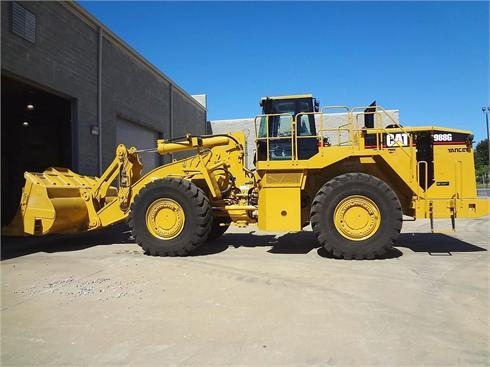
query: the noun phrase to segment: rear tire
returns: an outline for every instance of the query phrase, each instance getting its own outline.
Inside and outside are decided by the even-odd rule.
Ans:
[[[338,176],[326,183],[318,192],[313,202],[311,210],[311,221],[313,230],[318,240],[328,253],[332,253],[335,257],[347,259],[373,259],[381,256],[390,249],[394,241],[398,238],[402,225],[402,210],[398,197],[386,183],[373,176],[361,173],[350,173]]]
[[[136,241],[146,253],[155,256],[183,256],[187,255],[199,247],[206,241],[211,229],[212,221],[212,215],[209,201],[204,192],[191,182],[183,179],[166,178],[152,182],[145,186],[134,199],[131,209],[128,222]]]

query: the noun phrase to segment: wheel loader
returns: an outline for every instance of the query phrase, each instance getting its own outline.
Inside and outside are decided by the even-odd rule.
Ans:
[[[26,181],[18,211],[12,222],[2,231],[3,235],[30,235],[34,236],[91,231],[127,221],[136,241],[148,255],[183,256],[223,234],[231,224],[240,227],[255,225],[262,231],[299,231],[310,224],[319,243],[335,257],[347,259],[372,259],[383,255],[398,237],[404,220],[427,217],[433,230],[434,219],[447,217],[453,230],[456,219],[481,217],[490,213],[488,200],[477,198],[471,131],[432,126],[404,128],[381,107],[374,104],[364,107],[328,106],[322,108],[311,94],[261,98],[262,114],[255,118],[255,169],[248,169],[245,163],[246,141],[243,132],[157,140],[155,148],[143,150],[119,145],[112,163],[100,177],[90,177],[77,174],[65,168],[50,168],[41,173],[25,172]],[[194,151],[195,155],[155,168],[143,176],[139,154],[170,154],[184,151]],[[345,118],[342,123],[332,124],[328,116],[340,110]]]

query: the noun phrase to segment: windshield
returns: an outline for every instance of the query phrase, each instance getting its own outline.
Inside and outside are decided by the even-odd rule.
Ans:
[[[291,136],[291,128],[293,119],[292,115],[282,115],[280,116],[275,116],[269,117],[269,137],[286,137]],[[258,135],[259,138],[267,138],[267,117],[263,116],[261,118]]]
[[[291,124],[295,116],[299,113],[298,119],[297,134],[300,136],[310,136],[316,134],[315,120],[313,115],[301,115],[301,113],[305,113],[314,112],[312,98],[298,98],[296,99],[289,99],[279,100],[269,99],[264,101],[263,106],[263,114],[288,114],[292,117],[286,116],[272,116],[268,118],[268,123],[269,137],[284,137],[291,136]],[[262,116],[259,129],[259,138],[265,138],[267,135],[267,119]]]

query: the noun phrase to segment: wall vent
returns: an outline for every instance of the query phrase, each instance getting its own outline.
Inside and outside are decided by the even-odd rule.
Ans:
[[[30,42],[35,43],[36,39],[36,16],[32,13],[16,2],[12,2],[12,11],[11,28],[12,32],[20,36],[26,40]]]

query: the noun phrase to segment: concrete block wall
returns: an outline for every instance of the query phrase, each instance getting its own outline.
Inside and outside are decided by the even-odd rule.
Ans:
[[[217,120],[209,121],[209,129],[208,133],[213,134],[224,134],[236,131],[243,131],[246,137],[246,143],[247,147],[246,152],[246,162],[248,168],[253,168],[253,161],[255,149],[255,142],[256,136],[253,118],[245,118],[243,119]]]

